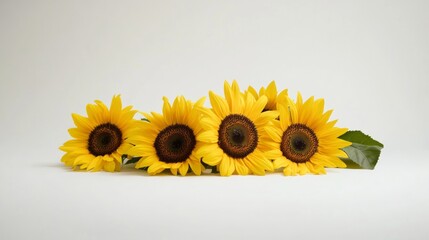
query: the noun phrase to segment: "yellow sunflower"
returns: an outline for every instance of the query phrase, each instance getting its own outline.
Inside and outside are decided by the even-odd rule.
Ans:
[[[258,93],[256,89],[251,86],[248,87],[247,91],[245,91],[245,95],[247,94],[251,94],[256,99],[261,98],[259,97],[265,96],[267,97],[267,101],[266,106],[265,105],[263,111],[272,110],[277,110],[277,107],[278,103],[283,102],[283,103],[287,101],[288,94],[288,90],[286,89],[283,90],[279,93],[278,93],[275,81],[271,81],[267,88],[263,87],[260,88],[259,93]]]
[[[346,153],[340,149],[352,144],[347,141],[337,138],[347,131],[347,129],[334,127],[338,120],[329,121],[332,110],[324,112],[324,100],[320,99],[314,100],[313,96],[303,103],[302,98],[300,93],[298,93],[296,104],[288,98],[287,103],[279,105],[280,116],[278,121],[275,121],[273,125],[264,128],[275,143],[276,149],[266,152],[269,158],[274,160],[273,164],[275,169],[282,168],[285,175],[303,175],[309,173],[318,174],[322,174],[326,173],[324,167],[338,167],[342,168],[346,167],[345,163],[341,161],[339,157],[347,157]]]
[[[196,157],[195,153],[201,145],[198,138],[202,131],[200,124],[201,115],[197,108],[203,108],[204,98],[201,99],[194,104],[182,96],[176,98],[171,106],[167,98],[163,98],[164,102],[163,107],[163,115],[153,112],[151,114],[145,113],[142,114],[149,120],[140,122],[138,127],[128,141],[135,146],[128,150],[128,155],[142,157],[136,164],[135,168],[141,168],[148,167],[148,174],[154,175],[159,173],[166,169],[170,169],[171,173],[175,175],[179,172],[183,176],[187,174],[189,167],[195,175],[200,175],[203,168],[200,159]]]
[[[121,166],[121,157],[127,150],[131,146],[124,141],[129,135],[130,131],[137,121],[132,119],[137,111],[132,110],[132,106],[122,107],[121,99],[119,95],[112,97],[110,111],[103,102],[96,100],[94,104],[88,104],[86,108],[88,118],[77,114],[71,114],[76,127],[69,129],[69,133],[74,139],[67,141],[59,149],[66,152],[61,161],[77,170],[77,168],[95,171],[103,170],[111,172],[120,170]]]
[[[250,94],[245,95],[240,92],[237,82],[234,80],[231,87],[225,80],[224,87],[225,99],[210,91],[209,93],[212,109],[204,109],[201,111],[205,117],[200,121],[205,131],[196,138],[205,144],[197,151],[198,157],[202,157],[202,161],[207,164],[212,166],[216,166],[222,176],[228,176],[236,172],[241,175],[253,174],[264,175],[266,171],[274,171],[272,163],[263,153],[268,150],[264,147],[271,144],[260,145],[260,140],[266,138],[271,141],[262,128],[279,115],[276,111],[268,111],[262,112],[267,102],[267,96],[262,96],[257,100]]]

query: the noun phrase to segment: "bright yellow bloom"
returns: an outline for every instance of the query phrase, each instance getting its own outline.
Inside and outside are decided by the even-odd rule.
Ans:
[[[131,146],[124,141],[129,135],[130,131],[134,126],[137,121],[132,119],[136,112],[131,106],[122,108],[121,97],[119,95],[112,97],[110,111],[103,102],[96,100],[94,104],[88,104],[86,108],[88,117],[81,116],[77,114],[71,114],[76,127],[69,129],[69,133],[74,139],[67,141],[64,145],[59,148],[63,151],[66,152],[61,161],[75,169],[79,168],[94,171],[98,171],[103,169],[110,172],[119,171],[121,167],[121,157],[127,150]]]
[[[267,102],[267,96],[262,96],[257,100],[250,94],[245,95],[240,92],[237,82],[234,80],[231,87],[225,80],[224,87],[225,99],[210,91],[209,93],[212,109],[204,109],[201,111],[205,117],[200,121],[205,131],[196,138],[205,143],[197,152],[197,156],[203,158],[203,162],[212,166],[216,166],[222,176],[228,176],[236,172],[241,175],[253,174],[264,175],[266,171],[274,171],[271,161],[263,153],[269,149],[264,146],[273,146],[274,142],[270,145],[271,140],[262,128],[279,115],[276,111],[268,111],[262,112]],[[267,139],[268,144],[260,144],[261,139]]]
[[[329,121],[332,110],[324,112],[324,100],[320,99],[314,100],[313,96],[303,103],[300,93],[298,93],[296,104],[288,98],[287,104],[279,104],[280,117],[278,121],[275,121],[273,125],[265,127],[266,131],[275,142],[275,150],[268,151],[267,156],[275,161],[273,162],[275,169],[282,168],[285,175],[294,175],[298,174],[303,175],[308,173],[321,174],[326,173],[324,167],[346,167],[345,163],[341,161],[339,157],[348,157],[341,149],[351,144],[350,142],[337,138],[347,131],[347,129],[334,127],[338,120]]]
[[[153,175],[158,174],[166,169],[170,169],[171,173],[175,175],[179,172],[183,176],[187,174],[189,167],[195,175],[200,175],[203,169],[200,159],[196,157],[195,153],[199,148],[201,144],[198,139],[202,131],[200,124],[201,115],[197,108],[203,108],[204,98],[201,99],[194,104],[182,96],[176,98],[171,106],[167,98],[164,96],[163,115],[153,112],[151,114],[143,113],[148,120],[140,122],[138,127],[128,141],[135,146],[128,151],[128,155],[142,157],[136,164],[135,168],[141,168],[148,167],[148,174]]]
[[[277,105],[280,103],[284,103],[287,102],[288,92],[287,88],[283,90],[279,93],[278,93],[275,81],[273,81],[266,87],[268,88],[262,87],[261,87],[258,94],[257,90],[251,86],[248,87],[247,91],[245,91],[245,95],[249,94],[253,95],[255,99],[259,99],[260,97],[265,96],[267,97],[267,101],[266,106],[265,105],[263,111],[272,110],[276,110],[278,109]]]

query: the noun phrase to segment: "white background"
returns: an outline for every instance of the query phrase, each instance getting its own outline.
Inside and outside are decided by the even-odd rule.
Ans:
[[[429,215],[428,135],[429,73],[429,1],[419,1],[131,1],[2,1],[0,7],[0,239],[261,239],[265,238],[292,239],[427,239]],[[271,80],[276,80],[279,89],[288,88],[292,97],[300,90],[304,96],[325,97],[327,109],[335,109],[333,117],[339,119],[338,126],[362,130],[386,145],[375,171],[363,170],[329,169],[326,176],[283,177],[280,173],[266,176],[200,177],[146,176],[140,171],[127,168],[119,173],[99,173],[74,172],[62,165],[59,146],[68,139],[67,129],[73,126],[71,112],[85,114],[85,105],[96,99],[109,103],[113,94],[122,93],[123,103],[144,111],[160,111],[164,94],[171,99],[179,95],[195,100],[213,90],[222,95],[223,81],[237,79],[242,88],[266,86]]]

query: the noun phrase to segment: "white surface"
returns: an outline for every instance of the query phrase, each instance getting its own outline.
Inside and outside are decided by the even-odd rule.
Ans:
[[[325,176],[284,177],[280,174],[274,174],[263,177],[253,176],[235,176],[226,178],[213,176],[202,177],[144,176],[140,170],[128,169],[116,174],[101,172],[95,173],[73,172],[56,163],[36,163],[21,167],[19,163],[4,165],[0,171],[2,192],[1,207],[1,239],[182,239],[260,239],[273,238],[286,239],[427,239],[429,232],[427,225],[429,204],[428,173],[429,163],[419,156],[385,154],[376,171],[330,169]]]
[[[2,153],[0,172],[0,239],[187,239],[191,238],[232,239],[260,239],[265,237],[314,239],[428,239],[429,204],[427,147],[429,143],[428,133],[429,47],[429,5],[427,1],[377,1],[228,1],[207,2],[199,1],[107,1],[0,1],[0,149]],[[86,104],[96,99],[109,102],[113,94],[122,93],[124,104],[131,104],[141,111],[160,111],[162,96],[174,97],[180,94],[195,100],[211,90],[221,93],[224,79],[237,79],[241,87],[266,85],[274,78],[280,88],[287,88],[294,97],[299,89],[306,98],[312,95],[325,98],[327,108],[334,108],[334,118],[340,118],[339,126],[362,130],[386,144],[379,163],[375,171],[330,169],[326,176],[285,177],[277,174],[261,177],[203,177],[143,176],[140,171],[129,169],[116,174],[73,172],[58,162],[62,154],[57,148],[69,138],[66,130],[72,126],[70,112],[84,113]]]

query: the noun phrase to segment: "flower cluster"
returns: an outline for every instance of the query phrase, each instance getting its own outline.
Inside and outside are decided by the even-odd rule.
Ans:
[[[74,169],[93,171],[105,170],[110,172],[119,171],[124,164],[135,164],[135,168],[146,170],[150,176],[169,170],[172,174],[184,176],[188,174],[200,175],[207,172],[218,173],[222,176],[238,175],[264,175],[268,172],[282,171],[284,175],[325,174],[325,168],[344,168],[348,166],[344,161],[357,164],[363,168],[374,168],[383,145],[360,132],[336,127],[336,120],[329,120],[333,110],[324,111],[324,100],[311,97],[304,101],[299,92],[294,102],[286,90],[278,92],[274,81],[257,91],[253,86],[242,92],[236,80],[230,84],[225,80],[223,96],[209,91],[210,108],[204,106],[205,98],[193,102],[182,96],[177,97],[172,103],[164,96],[162,113],[142,113],[144,118],[140,120],[133,119],[137,111],[128,106],[123,108],[120,96],[114,96],[109,110],[100,100],[87,105],[87,117],[71,114],[76,127],[68,130],[73,139],[66,142],[59,148],[65,152],[61,161]],[[363,144],[372,151],[366,151],[359,147]]]

